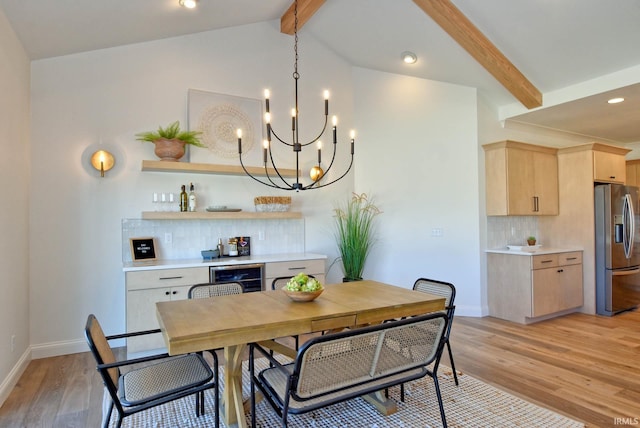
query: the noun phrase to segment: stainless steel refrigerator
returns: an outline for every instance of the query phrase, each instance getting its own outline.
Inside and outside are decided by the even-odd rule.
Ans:
[[[614,184],[597,184],[595,188],[595,236],[596,246],[595,250],[596,260],[596,310],[599,315],[611,316],[623,311],[635,308],[640,302],[640,220],[639,191],[637,187]]]

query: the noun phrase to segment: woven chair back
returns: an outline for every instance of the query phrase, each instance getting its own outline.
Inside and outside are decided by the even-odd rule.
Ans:
[[[439,296],[445,298],[445,306],[449,307],[454,305],[455,295],[455,288],[453,284],[446,282],[423,278],[419,278],[414,284],[413,288],[414,290]]]
[[[227,283],[223,283],[211,284],[207,283],[194,285],[189,289],[188,296],[189,299],[195,299],[206,298],[243,293],[243,288],[241,284],[237,282],[231,282]]]
[[[85,330],[85,335],[91,351],[98,364],[108,364],[116,362],[115,356],[98,321],[92,313],[88,318]],[[108,371],[112,386],[117,389],[119,376],[120,374],[118,368],[110,368]]]
[[[374,378],[378,378],[404,372],[415,368],[427,366],[436,359],[447,320],[444,315],[436,314],[416,322],[411,319],[395,323],[401,325],[377,329],[373,331],[353,334],[344,337],[340,334],[324,336],[312,339],[300,352],[295,370],[299,370],[298,381],[294,394],[301,398],[308,398],[344,387],[370,381]]]

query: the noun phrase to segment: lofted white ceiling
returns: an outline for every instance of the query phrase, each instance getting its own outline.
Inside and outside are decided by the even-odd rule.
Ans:
[[[571,132],[618,143],[640,142],[640,0],[617,0],[613,2],[601,0],[451,0],[478,28],[543,94],[543,107],[529,112],[481,66],[411,0],[327,0],[300,32],[300,47],[303,52],[305,34],[311,34],[355,66],[475,87],[483,97],[500,109],[502,118]],[[198,9],[188,10],[180,7],[177,0],[110,0],[106,1],[48,0],[0,0],[0,6],[31,58],[35,60],[227,27],[279,19],[292,0],[199,0]],[[415,65],[401,64],[400,53],[407,50],[415,52],[419,59]],[[628,100],[612,107],[602,100],[611,94],[620,94]]]

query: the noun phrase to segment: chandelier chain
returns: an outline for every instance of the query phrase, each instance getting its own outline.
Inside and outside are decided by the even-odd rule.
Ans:
[[[297,32],[298,26],[298,4],[297,0],[296,0],[294,4],[294,60],[294,71],[293,76],[296,81],[299,77],[298,68],[298,36]]]

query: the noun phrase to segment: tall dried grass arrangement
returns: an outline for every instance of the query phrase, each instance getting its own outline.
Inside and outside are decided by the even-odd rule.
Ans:
[[[372,198],[368,198],[365,193],[359,194],[354,193],[347,203],[335,209],[336,228],[335,235],[341,258],[345,280],[357,280],[362,279],[362,275],[368,255],[375,241],[375,227],[374,220],[381,212],[374,203]]]

